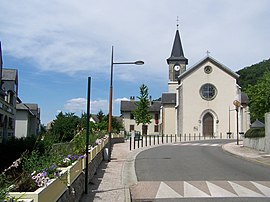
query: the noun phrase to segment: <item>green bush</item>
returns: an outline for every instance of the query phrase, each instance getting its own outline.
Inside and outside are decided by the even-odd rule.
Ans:
[[[252,138],[265,137],[265,129],[264,127],[262,128],[250,128],[244,135],[245,138]]]

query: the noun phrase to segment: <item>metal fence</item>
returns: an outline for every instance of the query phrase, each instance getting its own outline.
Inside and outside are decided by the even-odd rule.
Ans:
[[[130,146],[130,150],[142,147],[145,147],[155,145],[170,143],[182,142],[191,141],[205,140],[212,139],[233,139],[235,135],[231,134],[227,134],[229,133],[223,134],[221,133],[217,136],[204,136],[200,134],[192,133],[176,135],[170,134],[172,135],[148,135],[144,136],[139,133],[135,133],[132,137],[132,135],[129,136]]]

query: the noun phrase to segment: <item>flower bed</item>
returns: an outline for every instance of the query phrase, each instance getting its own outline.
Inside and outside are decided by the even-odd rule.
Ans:
[[[8,198],[23,199],[33,199],[34,202],[47,201],[55,201],[67,190],[68,186],[71,186],[72,184],[85,168],[85,161],[84,156],[78,156],[76,157],[72,156],[68,156],[63,160],[63,164],[56,169],[59,171],[57,175],[58,177],[53,179],[49,179],[48,175],[46,170],[40,173],[33,173],[32,178],[38,184],[36,185],[42,186],[36,190],[32,192],[9,192]],[[88,160],[89,164],[95,157],[105,146],[108,142],[107,137],[98,141],[95,147],[92,147],[89,151],[89,156]],[[68,167],[62,167],[63,165]],[[56,174],[53,175],[56,176]]]

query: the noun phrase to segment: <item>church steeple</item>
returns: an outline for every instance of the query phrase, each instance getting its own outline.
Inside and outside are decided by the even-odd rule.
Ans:
[[[169,92],[173,92],[175,91],[179,81],[178,82],[178,77],[183,73],[186,71],[186,65],[188,64],[188,60],[189,59],[185,58],[183,50],[179,32],[178,28],[178,24],[177,23],[177,28],[174,40],[173,47],[171,52],[171,56],[167,59],[167,62],[169,66],[169,83],[168,81]]]
[[[173,46],[171,53],[171,56],[167,59],[167,63],[170,64],[174,63],[172,64],[178,63],[187,65],[188,63],[188,59],[184,57],[184,54],[180,38],[179,30],[177,28],[174,41]]]

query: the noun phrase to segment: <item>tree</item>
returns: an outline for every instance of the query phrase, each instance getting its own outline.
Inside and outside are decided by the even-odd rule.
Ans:
[[[264,114],[270,111],[270,72],[266,72],[262,78],[258,80],[258,82],[254,85],[248,85],[247,89],[247,93],[249,98],[249,104],[252,120],[253,121],[256,119],[258,119],[262,121],[264,121]]]
[[[103,119],[105,116],[102,110],[98,110],[100,111],[97,113],[97,118],[98,118],[100,122],[104,120]]]
[[[133,115],[137,125],[142,124],[143,132],[143,133],[147,133],[146,130],[146,124],[152,123],[151,122],[151,120],[152,118],[149,111],[149,105],[148,92],[148,88],[146,85],[142,84],[140,88],[140,96],[136,97],[139,99],[139,102],[136,103],[137,107],[133,112]]]
[[[55,142],[64,142],[72,140],[72,139],[76,133],[77,130],[80,124],[80,118],[73,113],[67,113],[63,114],[61,111],[56,117],[56,118],[53,123],[51,130],[55,137]]]

